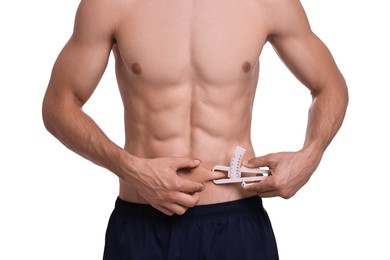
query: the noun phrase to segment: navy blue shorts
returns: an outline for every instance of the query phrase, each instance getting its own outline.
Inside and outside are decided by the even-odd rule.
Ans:
[[[279,259],[274,233],[268,216],[262,204],[262,199],[257,196],[236,201],[207,205],[202,205],[191,208],[183,215],[167,216],[148,205],[126,202],[118,198],[108,224],[106,235],[104,254],[103,260],[128,260],[133,259],[138,260],[145,259],[150,260],[169,259],[225,259],[244,260],[248,259],[275,260]]]

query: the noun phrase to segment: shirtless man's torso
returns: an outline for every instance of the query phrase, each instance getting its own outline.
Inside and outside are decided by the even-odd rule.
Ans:
[[[168,215],[185,213],[187,209],[196,205],[210,204],[237,200],[258,194],[263,197],[281,196],[286,198],[290,197],[306,183],[318,165],[324,151],[341,125],[347,104],[347,90],[344,80],[327,48],[311,30],[305,13],[299,1],[295,0],[211,0],[175,0],[171,1],[137,0],[122,1],[94,0],[82,0],[77,13],[73,35],[57,59],[43,105],[43,116],[47,129],[69,148],[88,159],[114,172],[120,179],[120,198],[126,201],[149,204]],[[278,153],[256,158],[251,141],[251,131],[252,110],[259,73],[259,58],[263,47],[266,42],[271,44],[288,68],[311,92],[314,101],[310,110],[305,143],[300,151],[288,153]],[[117,80],[124,106],[126,140],[124,148],[115,145],[81,109],[92,94],[105,70],[111,50],[114,54]],[[269,166],[273,175],[266,180],[245,190],[239,185],[215,185],[211,180],[225,176],[211,171],[213,165],[228,165],[233,151],[238,144],[247,150],[244,160],[250,160],[246,165],[252,167]]]
[[[252,158],[254,154],[250,138],[251,114],[259,70],[258,57],[267,38],[266,15],[260,15],[261,7],[254,0],[244,4],[236,1],[227,1],[222,4],[218,1],[172,1],[168,2],[144,1],[136,1],[124,7],[121,26],[117,28],[114,49],[118,81],[125,109],[126,131],[127,138],[125,148],[131,154],[145,158],[172,157],[186,157],[200,159],[200,166],[186,172],[181,176],[204,184],[205,188],[200,194],[199,205],[239,199],[250,195],[237,185],[214,185],[211,181],[216,176],[210,173],[211,168],[217,164],[228,165],[230,157],[236,144],[247,148],[247,159]],[[126,182],[121,182],[120,197],[130,201],[146,202]]]

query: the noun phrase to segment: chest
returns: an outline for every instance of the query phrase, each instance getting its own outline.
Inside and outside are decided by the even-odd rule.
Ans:
[[[238,1],[234,0],[216,1],[197,1],[183,0],[163,1],[145,0],[135,2],[129,9],[128,17],[122,19],[117,35],[119,63],[134,77],[138,76],[153,82],[172,84],[180,82],[192,77],[214,84],[232,83],[248,76],[254,71],[267,36],[267,30],[265,20],[254,0],[248,0]]]

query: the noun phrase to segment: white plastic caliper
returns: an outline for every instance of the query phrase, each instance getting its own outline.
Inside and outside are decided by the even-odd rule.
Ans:
[[[213,167],[212,171],[223,171],[227,172],[227,178],[216,179],[212,181],[216,184],[241,183],[241,186],[245,187],[247,185],[251,185],[246,182],[257,182],[263,180],[269,176],[270,174],[269,170],[257,168],[248,168],[241,165],[242,160],[246,150],[239,146],[237,146],[231,158],[230,162],[230,166],[223,166],[217,165]],[[241,174],[246,173],[256,175],[254,176],[242,177]]]

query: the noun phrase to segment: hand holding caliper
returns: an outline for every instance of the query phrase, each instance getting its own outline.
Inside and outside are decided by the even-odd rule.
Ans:
[[[246,150],[239,146],[237,146],[231,158],[230,166],[223,166],[217,165],[213,167],[212,171],[226,171],[228,178],[216,179],[212,181],[216,184],[241,183],[243,187],[251,184],[247,184],[247,182],[255,182],[263,180],[269,176],[270,174],[269,170],[257,168],[249,168],[241,166],[242,160]],[[242,173],[254,174],[254,176],[242,177]]]

